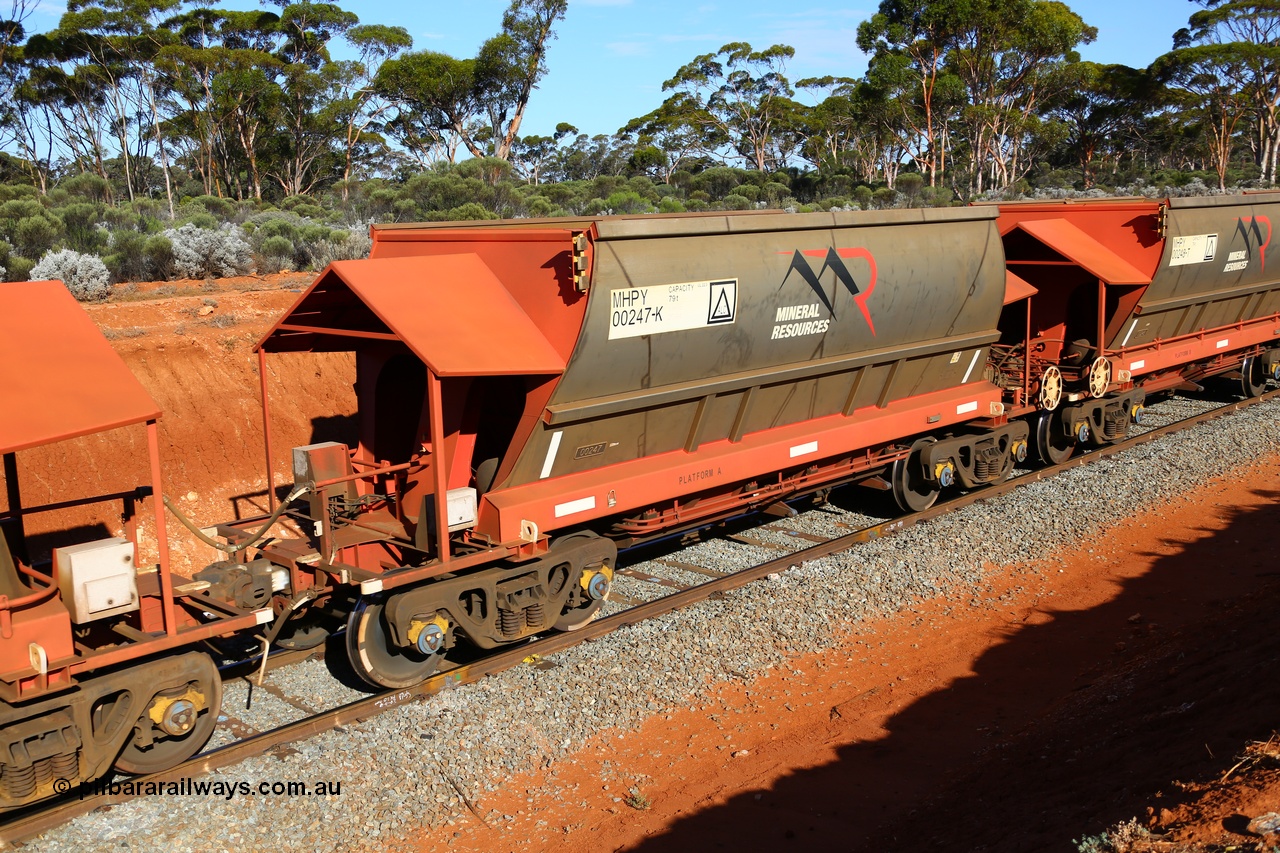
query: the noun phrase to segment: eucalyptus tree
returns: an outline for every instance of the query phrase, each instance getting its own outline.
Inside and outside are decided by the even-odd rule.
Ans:
[[[389,59],[381,64],[374,79],[374,89],[392,103],[395,113],[388,121],[388,131],[421,165],[428,166],[440,160],[455,163],[460,146],[476,157],[486,156],[476,139],[481,125],[483,94],[476,85],[474,59],[458,59],[440,52],[420,51]]]
[[[489,126],[493,142],[492,155],[501,159],[508,159],[516,139],[533,90],[548,71],[546,59],[549,41],[554,37],[554,26],[566,16],[568,0],[514,0],[503,16],[501,32],[483,44],[476,59],[476,84],[484,94],[483,101],[489,117]]]
[[[963,3],[945,3],[955,16],[945,63],[964,86],[965,100],[957,122],[967,145],[969,192],[982,194],[989,182],[993,187],[1007,187],[1030,167],[1036,153],[1046,153],[1044,141],[1039,115],[1059,96],[1074,90],[1077,82],[1078,45],[1093,42],[1098,32],[1059,0],[969,0]]]
[[[333,151],[334,141],[328,108],[338,95],[343,68],[332,60],[328,46],[333,39],[343,36],[359,22],[358,16],[332,3],[319,3],[308,0],[270,0],[281,9],[275,28],[280,40],[275,51],[276,82],[279,87],[279,124],[283,133],[274,137],[278,148],[273,153],[271,174],[286,195],[300,195],[309,191],[321,177],[317,162]]]
[[[567,137],[578,134],[578,129],[567,122],[560,122],[551,136],[530,135],[519,139],[512,149],[510,161],[515,173],[537,187],[542,182],[560,154],[560,144]]]
[[[1124,156],[1132,154],[1135,143],[1140,142],[1145,116],[1154,108],[1157,89],[1146,70],[1120,65],[1106,65],[1083,61],[1077,65],[1076,84],[1071,91],[1054,99],[1047,112],[1065,128],[1064,146],[1079,169],[1084,189],[1095,186],[1098,167],[1109,163],[1116,168]]]
[[[956,43],[964,18],[964,0],[882,0],[877,12],[858,27],[857,42],[860,49],[871,55],[867,75],[868,81],[885,93],[886,100],[893,104],[898,115],[903,146],[921,173],[928,176],[930,186],[937,186],[946,174],[951,123],[963,102],[963,83],[947,66],[948,53]]]
[[[881,90],[862,79],[826,76],[799,80],[796,85],[815,94],[827,93],[808,114],[804,132],[803,156],[819,170],[851,169],[865,184],[883,180],[892,188],[906,155],[902,143],[902,123],[896,107]]]
[[[697,106],[686,96],[668,98],[654,111],[631,120],[616,135],[632,140],[637,149],[653,148],[662,153],[662,158],[647,157],[646,161],[666,185],[670,183],[675,172],[686,168],[689,161],[708,151],[717,151],[728,143],[727,135],[706,123],[696,120]]]
[[[8,107],[12,104],[16,73],[21,64],[21,47],[25,37],[25,27],[27,20],[34,11],[39,0],[10,0],[8,13],[0,19],[0,128],[12,117]]]
[[[1239,87],[1250,102],[1253,126],[1249,144],[1263,179],[1274,183],[1277,176],[1277,164],[1280,159],[1280,122],[1276,113],[1280,105],[1280,0],[1196,0],[1205,8],[1190,17],[1188,27],[1175,33],[1175,49],[1164,61],[1162,67],[1169,70],[1189,63],[1207,68],[1215,65],[1226,73],[1231,84]]]
[[[171,117],[165,125],[166,139],[183,149],[183,158],[193,173],[200,175],[205,195],[233,194],[242,197],[262,198],[265,175],[262,159],[267,156],[264,130],[275,124],[279,93],[274,77],[278,60],[273,54],[279,16],[266,10],[236,11],[195,5],[165,22],[175,36],[174,43],[163,46],[156,56],[157,67],[167,80],[174,105]]]
[[[722,145],[730,150],[726,159],[740,161],[750,168],[762,171],[771,171],[783,168],[800,141],[799,127],[803,110],[792,98],[794,91],[785,73],[786,61],[794,57],[794,47],[778,44],[757,52],[746,41],[725,44],[717,53],[697,56],[663,84],[663,91],[673,91],[651,123],[675,120],[704,135],[703,154],[718,156]]]
[[[355,153],[369,134],[382,126],[384,118],[391,109],[391,104],[374,85],[377,70],[384,61],[412,47],[412,39],[403,27],[379,25],[357,25],[347,30],[346,39],[357,49],[358,59],[335,63],[337,96],[330,107],[334,117],[344,128],[343,146],[342,199],[348,199],[349,183],[353,175]]]
[[[1267,79],[1259,79],[1260,70],[1266,70],[1274,46],[1234,40],[1224,40],[1223,34],[1232,32],[1225,27],[1243,7],[1267,6],[1271,3],[1214,3],[1211,8],[1191,16],[1190,26],[1175,34],[1174,49],[1156,60],[1150,68],[1157,79],[1168,86],[1184,121],[1193,121],[1200,127],[1209,162],[1217,175],[1220,189],[1225,189],[1227,173],[1242,125],[1252,115],[1264,126],[1268,119],[1265,110],[1258,109],[1268,98],[1274,106],[1275,98],[1266,94]],[[1268,149],[1262,159],[1271,167],[1269,175],[1274,176],[1274,157]],[[1264,138],[1275,137],[1273,132],[1263,130]],[[1267,144],[1274,147],[1274,140],[1269,138]]]
[[[20,90],[26,85],[29,69],[25,59],[23,44],[26,34],[26,24],[39,0],[10,0],[8,12],[0,21],[0,147],[11,145],[20,153],[19,162],[41,194],[47,190],[49,156],[42,157],[39,150],[42,139],[35,111],[35,104],[29,99],[20,96]],[[52,139],[44,139],[47,144],[52,145]]]
[[[491,156],[509,160],[532,93],[547,71],[547,50],[556,25],[567,13],[567,0],[512,0],[502,19],[501,31],[481,45],[476,58],[456,58],[447,54],[428,51],[410,53],[383,63],[376,77],[376,90],[395,102],[398,112],[387,125],[397,140],[425,160],[440,152],[452,163],[460,145],[475,157]]]
[[[180,5],[183,0],[71,0],[56,29],[33,42],[33,51],[60,63],[60,69],[69,73],[67,93],[81,92],[101,106],[103,117],[113,136],[123,174],[124,189],[131,201],[140,193],[150,193],[146,175],[151,174],[153,158],[160,158],[169,206],[173,211],[173,191],[169,162],[160,130],[166,83],[157,73],[156,55],[175,38],[164,22]],[[80,109],[86,115],[91,111]]]

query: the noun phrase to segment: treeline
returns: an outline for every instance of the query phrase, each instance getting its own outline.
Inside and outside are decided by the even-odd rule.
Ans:
[[[857,46],[871,58],[865,75],[791,79],[786,70],[795,50],[782,44],[759,50],[741,41],[692,59],[666,80],[662,105],[611,133],[588,134],[565,122],[547,137],[520,134],[568,0],[513,0],[474,58],[417,50],[402,27],[363,23],[339,4],[271,0],[255,11],[223,10],[207,0],[72,0],[54,31],[27,33],[35,0],[11,0],[11,14],[0,22],[0,266],[9,280],[25,279],[49,253],[61,252],[61,269],[90,255],[96,281],[224,274],[221,270],[306,268],[363,251],[367,222],[774,207],[799,210],[959,203],[978,197],[1073,191],[1159,191],[1197,181],[1218,187],[1273,184],[1280,150],[1280,0],[1200,0],[1169,52],[1146,69],[1082,62],[1077,52],[1097,31],[1058,0],[887,0],[858,29]]]

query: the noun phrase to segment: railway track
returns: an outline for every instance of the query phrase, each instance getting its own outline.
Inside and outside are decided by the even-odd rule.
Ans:
[[[357,724],[391,710],[423,700],[444,690],[474,682],[528,661],[534,662],[576,645],[592,641],[620,629],[679,610],[694,603],[723,594],[788,568],[846,550],[858,544],[893,534],[958,509],[996,497],[1070,469],[1094,463],[1178,431],[1280,397],[1280,389],[1249,399],[1223,405],[1129,437],[1125,440],[1073,458],[1058,465],[1022,473],[1004,482],[941,501],[926,511],[874,523],[831,538],[771,524],[773,530],[808,544],[742,570],[726,572],[664,556],[651,561],[703,582],[689,585],[632,568],[620,568],[618,574],[649,589],[659,588],[663,593],[652,601],[620,594],[612,600],[624,609],[603,617],[575,632],[551,635],[466,663],[449,663],[429,680],[410,688],[380,692],[261,732],[245,726],[244,737],[208,751],[165,772],[137,778],[140,783],[168,783],[209,773],[286,747],[290,744],[342,726]],[[0,842],[9,847],[94,810],[133,799],[128,793],[94,793],[82,797],[74,790],[65,797],[0,823]],[[266,670],[276,670],[310,656],[307,652],[286,652],[270,656]],[[731,534],[730,539],[759,548],[776,549],[784,547],[746,533]],[[231,679],[246,675],[246,666],[225,673]]]

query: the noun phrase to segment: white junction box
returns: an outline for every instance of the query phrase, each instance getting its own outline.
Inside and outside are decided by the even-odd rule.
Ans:
[[[54,549],[54,564],[58,586],[65,606],[70,610],[73,623],[80,624],[107,617],[139,610],[135,548],[131,542],[122,538],[112,538]]]
[[[475,488],[465,487],[447,490],[447,506],[448,530],[452,532],[469,528],[475,525],[477,517],[477,492]]]

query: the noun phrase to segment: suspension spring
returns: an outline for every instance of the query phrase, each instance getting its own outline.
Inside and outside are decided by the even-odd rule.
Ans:
[[[19,769],[9,765],[4,765],[0,772],[0,784],[3,788],[7,797],[12,800],[18,800],[24,798],[34,792],[36,787],[36,769],[33,764]]]
[[[54,777],[58,779],[73,780],[79,778],[79,750],[71,753],[60,754],[52,757],[51,762]]]
[[[499,615],[500,629],[503,635],[509,637],[513,637],[517,636],[520,630],[522,621],[522,614],[518,611],[503,609],[498,610]]]
[[[527,607],[524,612],[526,624],[529,628],[540,628],[543,624],[543,606],[541,602],[537,602]]]

